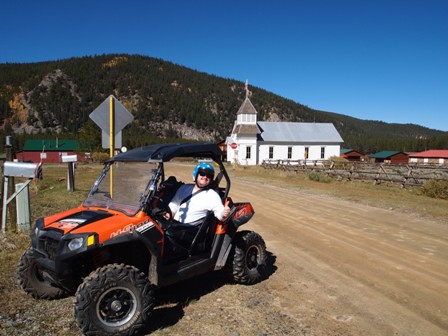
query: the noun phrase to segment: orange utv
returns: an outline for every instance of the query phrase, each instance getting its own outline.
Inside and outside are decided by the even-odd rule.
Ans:
[[[117,155],[109,160],[83,203],[79,207],[37,220],[30,234],[32,245],[21,257],[17,272],[22,289],[36,299],[56,299],[75,294],[75,319],[82,332],[88,335],[112,334],[117,335],[131,335],[144,331],[155,303],[155,289],[160,288],[207,272],[221,270],[237,283],[252,284],[262,279],[266,263],[266,248],[262,236],[252,231],[238,231],[255,213],[250,203],[233,203],[229,195],[231,181],[221,159],[223,154],[217,145],[209,143],[164,144],[141,147]],[[167,166],[175,161],[182,165],[199,161],[214,162],[217,173],[211,185],[231,208],[231,213],[227,220],[220,222],[210,212],[196,231],[189,231],[190,227],[170,226],[170,220],[165,219],[169,201],[181,183],[176,176],[167,176]],[[182,244],[175,237],[180,234],[192,236],[187,245],[183,239]]]

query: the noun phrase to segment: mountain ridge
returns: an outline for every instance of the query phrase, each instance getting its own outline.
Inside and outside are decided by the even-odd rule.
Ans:
[[[198,140],[215,141],[224,139],[230,132],[246,93],[243,82],[212,75],[149,56],[120,54],[106,54],[98,56],[86,56],[54,61],[31,63],[12,63],[0,64],[0,119],[5,134],[9,132],[21,138],[42,135],[53,135],[70,134],[81,136],[94,131],[89,115],[102,101],[112,94],[134,115],[134,122],[123,130],[123,139],[136,146],[158,139]],[[388,149],[419,151],[430,146],[434,149],[448,146],[448,133],[413,124],[391,124],[380,121],[364,120],[337,113],[317,110],[254,86],[250,86],[250,99],[257,111],[259,121],[326,122],[332,122],[345,140],[344,146],[367,152]]]

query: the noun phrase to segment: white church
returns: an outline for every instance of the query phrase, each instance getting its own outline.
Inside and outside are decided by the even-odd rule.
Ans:
[[[257,121],[257,112],[250,100],[249,100],[246,87],[246,98],[237,113],[237,118],[230,136],[226,139],[227,151],[227,161],[233,163],[244,165],[255,165],[260,164],[265,160],[306,160],[312,162],[315,160],[327,160],[331,157],[340,155],[340,147],[343,141],[340,135],[332,123],[286,122],[265,122]]]

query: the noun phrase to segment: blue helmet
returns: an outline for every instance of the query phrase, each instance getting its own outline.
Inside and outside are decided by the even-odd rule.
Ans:
[[[196,166],[193,172],[193,177],[194,181],[196,181],[198,173],[201,172],[203,172],[210,176],[212,180],[214,177],[214,169],[212,165],[208,163],[204,162],[202,162]]]

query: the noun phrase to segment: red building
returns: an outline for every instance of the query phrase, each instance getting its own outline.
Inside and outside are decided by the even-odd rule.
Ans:
[[[364,161],[364,154],[359,152],[352,149],[341,149],[340,152],[340,157],[347,159],[349,161],[354,161],[358,162],[360,161]]]
[[[62,163],[62,156],[72,155],[76,155],[78,150],[78,144],[76,140],[56,140],[27,140],[22,151],[21,151],[16,154],[16,158],[20,161],[38,163],[40,162],[45,163]],[[78,155],[78,161],[84,161],[86,157]]]
[[[376,163],[405,163],[407,164],[409,159],[407,154],[399,151],[383,151],[370,155],[370,160]]]
[[[409,163],[413,163],[433,165],[448,165],[448,150],[430,150],[426,151],[409,155]]]

